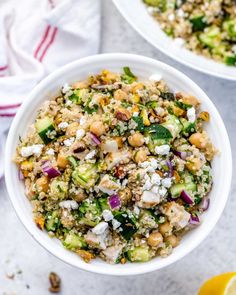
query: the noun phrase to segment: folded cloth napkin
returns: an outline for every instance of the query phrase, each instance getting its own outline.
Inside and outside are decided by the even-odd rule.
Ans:
[[[82,57],[97,53],[99,49],[100,31],[100,0],[23,0],[19,1],[15,0],[2,0],[0,4],[0,178],[3,171],[3,150],[5,134],[10,125],[12,118],[25,98],[36,84],[45,76],[57,68],[67,63]]]

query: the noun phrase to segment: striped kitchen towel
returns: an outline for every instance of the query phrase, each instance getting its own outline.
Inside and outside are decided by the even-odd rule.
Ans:
[[[46,75],[57,68],[69,62],[84,56],[97,53],[99,47],[100,31],[100,0],[21,0],[20,2],[16,0],[3,0],[0,4],[0,116],[13,116],[24,98],[39,81]]]
[[[61,66],[76,59],[89,55],[97,53],[99,49],[100,31],[100,0],[20,0],[1,0],[0,3],[0,127],[0,137],[2,142],[5,131],[10,124],[13,117],[24,99],[38,82],[49,73]],[[3,144],[0,144],[0,160],[2,160],[2,148]],[[1,170],[2,163],[0,163],[0,176]]]

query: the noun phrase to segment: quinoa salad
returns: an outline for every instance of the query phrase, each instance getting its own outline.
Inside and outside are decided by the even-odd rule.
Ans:
[[[211,162],[215,154],[215,150],[204,128],[210,118],[209,113],[201,110],[199,100],[190,94],[178,92],[174,93],[157,74],[145,79],[139,80],[129,67],[124,67],[122,73],[115,73],[105,70],[82,81],[64,85],[56,97],[50,98],[42,104],[33,123],[29,128],[25,137],[21,138],[16,152],[15,161],[19,168],[19,178],[24,181],[26,195],[32,205],[34,220],[40,230],[45,230],[49,236],[59,239],[65,248],[76,253],[87,263],[98,256],[108,263],[145,262],[155,257],[165,257],[171,254],[172,250],[179,244],[183,235],[200,224],[202,212],[208,209],[210,201],[208,194],[212,188]]]
[[[175,39],[180,46],[184,45],[192,51],[205,56],[224,63],[230,66],[236,66],[236,1],[230,0],[199,0],[195,1],[191,0],[143,0],[148,6],[148,10],[155,18],[159,23],[161,27],[167,35]]]

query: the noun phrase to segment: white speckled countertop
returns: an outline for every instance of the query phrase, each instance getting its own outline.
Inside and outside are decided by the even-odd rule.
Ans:
[[[0,183],[0,263],[0,294],[15,295],[48,295],[48,272],[53,271],[58,273],[62,280],[62,295],[103,295],[107,294],[112,295],[128,294],[133,295],[157,294],[168,295],[195,295],[201,283],[208,278],[218,273],[236,270],[236,232],[235,228],[236,220],[236,182],[233,176],[231,195],[223,215],[214,230],[202,244],[190,254],[175,264],[163,270],[140,276],[119,278],[92,274],[77,270],[63,263],[48,253],[30,237],[18,219],[8,198],[4,183]],[[202,87],[215,103],[223,118],[230,136],[233,153],[233,160],[236,161],[236,140],[235,136],[236,118],[236,83],[213,78],[189,69],[166,57],[151,46],[130,27],[118,12],[110,0],[103,0],[102,35],[101,52],[124,52],[140,54],[155,58],[172,65],[186,74]],[[7,278],[6,273],[11,274],[12,272],[16,274],[14,280]]]

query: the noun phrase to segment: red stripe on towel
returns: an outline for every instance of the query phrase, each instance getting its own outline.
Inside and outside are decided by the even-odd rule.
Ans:
[[[16,103],[18,104],[14,104],[8,105],[0,106],[0,110],[4,110],[18,107],[22,104],[20,103]]]
[[[17,114],[15,113],[5,113],[1,114],[0,112],[0,117],[13,117]]]
[[[0,71],[3,71],[7,69],[8,67],[8,65],[6,65],[1,67],[0,66]]]
[[[52,34],[49,42],[42,53],[42,54],[39,59],[39,60],[41,63],[43,59],[46,54],[46,53],[48,50],[50,46],[51,46],[55,39],[56,34],[57,34],[58,29],[59,28],[55,27]]]
[[[48,37],[51,26],[49,25],[47,25],[47,26],[41,41],[36,49],[35,54],[34,52],[34,57],[37,58],[37,56],[40,50],[47,38]]]

